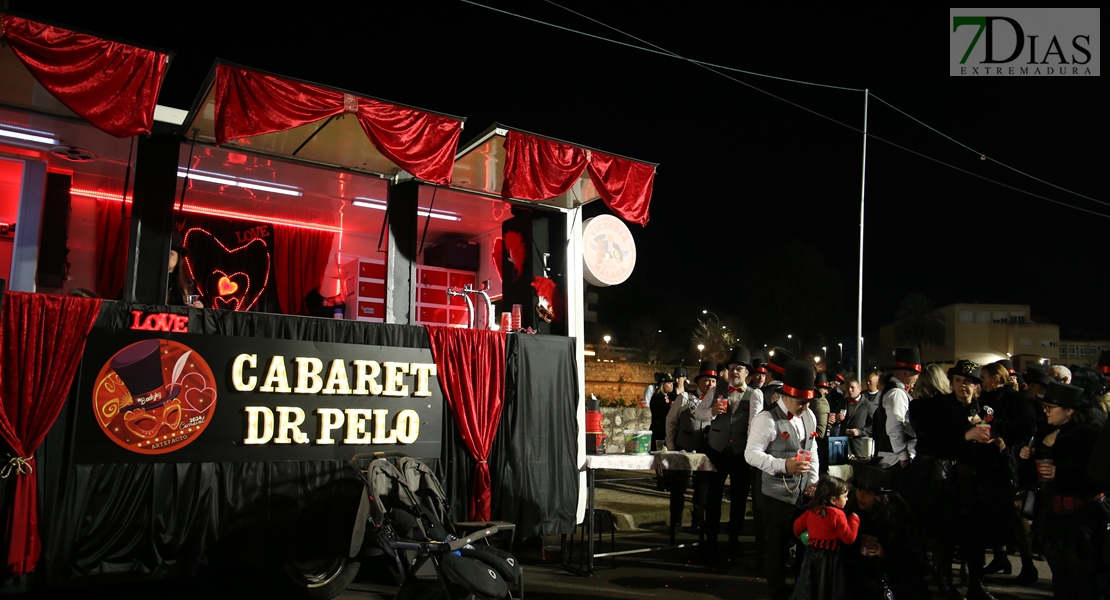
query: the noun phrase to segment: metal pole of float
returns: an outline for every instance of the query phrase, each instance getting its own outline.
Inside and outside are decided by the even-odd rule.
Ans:
[[[860,213],[859,220],[859,236],[858,301],[856,346],[857,354],[857,378],[863,378],[863,360],[862,351],[863,299],[864,291],[863,287],[864,263],[864,232],[866,168],[868,119],[868,108],[869,90],[865,88],[863,139]]]

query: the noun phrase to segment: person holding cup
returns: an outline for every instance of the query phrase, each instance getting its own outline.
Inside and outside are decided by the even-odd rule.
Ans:
[[[815,396],[815,368],[809,361],[791,360],[785,363],[783,380],[765,410],[754,417],[751,423],[744,455],[746,462],[761,472],[761,516],[763,528],[762,544],[767,581],[771,597],[777,599],[789,597],[790,590],[786,583],[785,564],[790,544],[795,541],[792,529],[795,518],[804,506],[804,498],[813,496],[819,477],[819,461],[816,450],[816,418],[809,407]],[[794,564],[801,565],[805,548],[800,547]],[[799,449],[809,452],[810,461],[799,460]]]
[[[914,469],[915,487],[919,492],[914,504],[922,523],[929,523],[928,540],[933,555],[939,594],[943,597],[962,598],[952,583],[953,548],[958,544],[969,573],[967,598],[990,600],[994,598],[983,585],[985,550],[998,533],[1005,531],[1005,522],[995,507],[984,504],[984,487],[995,485],[990,468],[994,463],[982,457],[1000,453],[997,446],[992,444],[988,427],[981,427],[977,400],[981,385],[980,364],[961,358],[949,372],[952,392],[914,400],[910,407],[909,419],[917,435],[917,462]]]
[[[1106,487],[1089,476],[1088,465],[1100,431],[1091,421],[1090,411],[1094,400],[1082,387],[1053,382],[1047,386],[1042,402],[1047,424],[1054,429],[1033,448],[1023,448],[1019,456],[1024,460],[1035,459],[1042,491],[1038,498],[1040,506],[1036,534],[1051,569],[1054,596],[1058,598],[1101,599],[1099,576],[1105,577],[1099,563],[1107,531]]]
[[[763,407],[763,392],[747,385],[747,376],[752,367],[750,351],[746,347],[738,346],[733,349],[716,388],[715,402],[700,405],[694,414],[695,418],[708,424],[704,451],[715,467],[715,471],[706,474],[708,481],[705,529],[707,550],[713,551],[717,543],[726,477],[730,482],[731,509],[728,530],[728,550],[732,553],[739,552],[739,536],[742,532],[751,480],[751,469],[743,457],[753,412]]]
[[[167,294],[167,304],[174,305],[183,305],[195,308],[204,308],[196,293],[194,283],[187,275],[184,260],[188,255],[188,249],[184,247],[183,239],[180,233],[174,231],[171,236],[171,246],[168,265],[169,272]]]

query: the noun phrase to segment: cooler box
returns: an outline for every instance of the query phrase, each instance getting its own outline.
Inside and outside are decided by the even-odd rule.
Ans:
[[[625,449],[625,453],[632,454],[645,454],[650,452],[651,446],[651,438],[652,434],[650,430],[624,430]]]

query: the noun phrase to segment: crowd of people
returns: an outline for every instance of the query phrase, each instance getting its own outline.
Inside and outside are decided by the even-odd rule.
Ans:
[[[710,473],[667,471],[659,484],[669,490],[672,538],[681,527],[687,489],[694,487],[691,532],[702,534],[705,553],[739,555],[749,492],[752,504],[757,567],[766,578],[771,598],[967,598],[992,600],[987,577],[1005,577],[1013,585],[1032,585],[1040,578],[1034,557],[1047,559],[1055,598],[1104,599],[1110,588],[1110,427],[1110,351],[1100,357],[1098,368],[1030,365],[1020,374],[1008,359],[985,365],[960,359],[950,368],[922,364],[919,349],[899,347],[888,370],[874,370],[861,377],[837,369],[818,372],[813,362],[796,360],[788,350],[776,347],[765,359],[737,346],[726,363],[703,362],[691,381],[685,368],[657,375],[658,385],[650,400],[653,433],[669,450],[706,453],[716,469]],[[728,525],[721,526],[722,502],[728,496],[732,503]],[[1020,556],[1020,571],[1014,576],[1010,553]],[[837,474],[851,473],[850,483],[828,473],[832,464]],[[727,546],[718,545],[721,533],[727,534]]]

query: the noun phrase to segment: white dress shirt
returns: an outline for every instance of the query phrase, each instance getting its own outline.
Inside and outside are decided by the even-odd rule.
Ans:
[[[682,411],[686,410],[690,410],[692,406],[696,408],[701,401],[699,397],[693,392],[684,391],[676,395],[675,399],[672,403],[665,420],[665,437],[667,450],[676,451],[677,436],[680,418]],[[708,393],[705,397],[709,397]]]
[[[777,458],[765,452],[777,434],[775,419],[770,411],[762,411],[752,421],[744,454],[747,464],[773,476],[787,475],[786,458]],[[812,460],[806,480],[806,486],[818,483],[820,467],[815,438],[806,434],[802,415],[794,415],[789,424],[802,441],[801,447],[812,452]],[[790,412],[781,398],[776,403],[785,414]],[[813,413],[807,407],[806,412]]]

